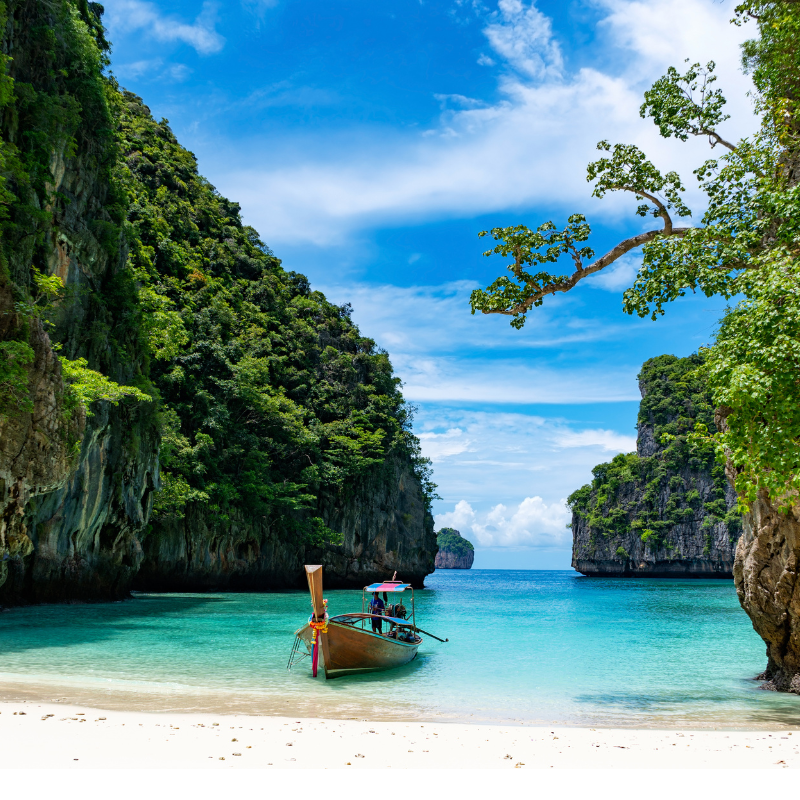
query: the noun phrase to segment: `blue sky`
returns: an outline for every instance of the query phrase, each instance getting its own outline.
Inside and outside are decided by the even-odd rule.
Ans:
[[[501,274],[505,261],[480,255],[487,245],[476,234],[494,225],[562,223],[570,213],[585,212],[593,226],[592,245],[598,253],[643,228],[632,198],[591,199],[584,173],[598,139],[636,143],[662,168],[681,171],[696,219],[703,209],[690,172],[710,155],[706,143],[661,141],[654,126],[638,117],[642,92],[671,65],[715,59],[732,118],[724,127],[729,139],[754,130],[747,80],[738,70],[738,44],[749,31],[730,26],[733,3],[708,0],[571,0],[531,3],[520,0],[384,0],[247,0],[222,2],[107,0],[105,20],[113,43],[112,69],[122,85],[142,96],[157,118],[167,117],[180,141],[198,156],[201,171],[222,193],[241,204],[244,220],[255,226],[287,268],[302,272],[335,303],[351,302],[361,330],[389,351],[407,396],[418,408],[415,428],[433,462],[442,500],[434,506],[438,525],[453,524],[477,545],[476,567],[567,568],[571,556],[564,497],[590,479],[592,466],[635,447],[638,368],[646,358],[666,353],[684,356],[711,340],[723,302],[694,296],[678,301],[659,322],[629,318],[621,313],[621,294],[636,274],[638,259],[633,255],[537,310],[522,331],[513,331],[506,318],[469,315],[468,292]]]

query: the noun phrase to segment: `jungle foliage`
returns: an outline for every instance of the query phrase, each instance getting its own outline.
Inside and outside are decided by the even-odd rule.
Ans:
[[[651,549],[673,549],[668,537],[670,530],[678,524],[698,525],[706,531],[718,523],[725,522],[731,540],[737,539],[741,531],[741,518],[736,510],[729,510],[725,497],[726,479],[723,465],[716,460],[713,445],[708,442],[694,443],[690,440],[697,424],[713,427],[714,413],[711,395],[699,369],[703,363],[702,356],[694,355],[686,358],[664,355],[646,361],[638,377],[645,393],[639,408],[638,421],[640,435],[652,435],[653,442],[646,451],[655,451],[651,455],[619,454],[610,462],[598,465],[592,471],[594,480],[571,494],[567,501],[574,514],[585,520],[590,530],[590,538],[600,536],[624,539],[634,533]]]
[[[320,492],[345,495],[394,455],[411,459],[429,494],[433,492],[427,464],[420,454],[418,441],[411,432],[411,412],[403,399],[387,354],[361,334],[350,318],[350,306],[335,306],[311,288],[305,276],[286,271],[253,229],[241,223],[239,206],[220,196],[198,172],[194,156],[178,144],[166,121],[156,122],[138,97],[115,89],[111,96],[121,160],[116,174],[128,197],[129,266],[135,278],[151,360],[150,375],[163,400],[162,491],[156,500],[156,515],[181,515],[187,502],[207,502],[211,511],[224,515],[234,505],[250,513],[295,518],[292,512],[307,511],[307,533],[320,528],[321,520],[313,515]]]
[[[655,319],[664,313],[665,305],[691,291],[741,300],[727,312],[719,327],[714,346],[704,351],[703,371],[715,406],[726,414],[726,426],[719,432],[701,422],[694,442],[711,439],[720,459],[729,458],[736,471],[736,488],[745,506],[762,489],[779,505],[787,505],[800,486],[800,406],[797,402],[797,376],[800,365],[800,53],[800,4],[790,0],[749,0],[736,7],[734,25],[755,24],[758,35],[743,46],[743,69],[753,77],[761,126],[755,136],[733,143],[722,137],[725,97],[715,85],[714,62],[670,69],[645,95],[640,116],[652,118],[662,136],[684,140],[697,135],[728,152],[699,166],[693,173],[706,197],[706,209],[692,227],[675,226],[674,218],[692,216],[684,200],[683,179],[675,172],[662,172],[634,145],[598,143],[602,157],[587,168],[597,198],[611,191],[626,191],[636,196],[638,216],[659,218],[662,227],[633,234],[597,260],[588,242],[592,231],[583,214],[572,214],[563,229],[549,221],[532,230],[522,225],[483,231],[498,243],[484,255],[498,254],[512,258],[505,275],[471,296],[472,312],[508,314],[514,327],[521,328],[530,309],[541,305],[547,296],[573,289],[580,281],[641,246],[644,261],[633,286],[624,293],[624,312]],[[558,274],[549,270],[565,256],[572,262],[572,272]]]

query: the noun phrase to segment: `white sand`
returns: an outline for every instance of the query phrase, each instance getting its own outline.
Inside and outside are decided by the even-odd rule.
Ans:
[[[0,702],[0,746],[4,768],[166,768],[338,768],[501,768],[773,768],[800,767],[800,732],[683,731],[475,725],[420,722],[371,722],[258,716],[105,711],[59,704]]]

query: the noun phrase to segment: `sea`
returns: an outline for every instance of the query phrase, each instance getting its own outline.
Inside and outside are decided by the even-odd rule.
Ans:
[[[765,648],[738,603],[731,580],[589,579],[571,571],[436,571],[415,594],[417,625],[449,642],[425,637],[416,661],[395,670],[330,680],[312,677],[308,658],[287,670],[295,632],[310,615],[308,592],[183,594],[140,594],[121,602],[12,608],[0,614],[0,697],[138,710],[268,714],[359,719],[418,719],[480,723],[712,729],[792,728],[800,724],[800,697],[762,691],[754,677],[765,667]],[[326,591],[331,614],[361,610],[361,590]]]

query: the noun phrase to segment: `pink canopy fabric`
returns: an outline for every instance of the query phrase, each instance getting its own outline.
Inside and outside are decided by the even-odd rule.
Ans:
[[[384,582],[382,583],[376,583],[365,587],[365,591],[370,592],[401,592],[409,588],[412,585],[396,582]]]

